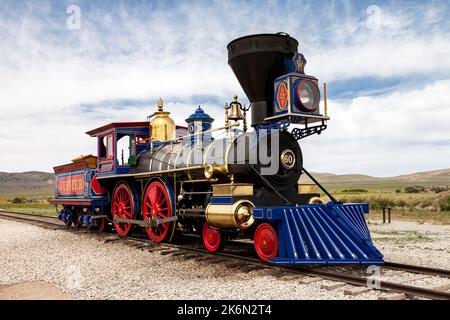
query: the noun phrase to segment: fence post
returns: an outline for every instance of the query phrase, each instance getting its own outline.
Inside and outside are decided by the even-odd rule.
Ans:
[[[382,207],[383,213],[383,224],[386,223],[386,207]]]
[[[391,209],[389,206],[388,211],[388,222],[390,225],[391,221]]]

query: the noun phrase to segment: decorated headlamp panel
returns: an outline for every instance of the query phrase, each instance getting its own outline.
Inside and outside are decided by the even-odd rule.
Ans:
[[[196,110],[194,114],[187,118],[186,121],[188,125],[188,131],[190,135],[194,135],[191,138],[192,142],[208,141],[212,139],[211,133],[209,132],[202,134],[199,133],[204,132],[211,130],[214,119],[204,112],[204,110],[199,106]]]
[[[320,116],[319,104],[320,102],[320,91],[318,87],[318,81],[316,78],[298,73],[291,73],[277,78],[274,82],[274,117],[281,116],[291,116],[291,118],[315,115]]]

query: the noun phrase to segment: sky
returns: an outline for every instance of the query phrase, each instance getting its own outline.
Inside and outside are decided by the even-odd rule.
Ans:
[[[313,136],[300,141],[304,156],[304,166],[311,171],[339,173],[360,173],[378,176],[390,176],[450,167],[450,6],[448,1],[251,1],[109,1],[92,0],[17,1],[2,0],[0,8],[0,171],[17,172],[32,170],[51,171],[53,166],[68,162],[78,155],[96,153],[96,141],[84,132],[114,121],[142,121],[155,110],[156,100],[161,97],[177,123],[181,125],[199,104],[214,118],[216,127],[223,123],[223,105],[237,94],[243,102],[249,103],[228,64],[226,45],[235,38],[249,34],[286,32],[299,41],[299,50],[307,58],[306,73],[327,82],[329,114],[328,129],[319,136]]]

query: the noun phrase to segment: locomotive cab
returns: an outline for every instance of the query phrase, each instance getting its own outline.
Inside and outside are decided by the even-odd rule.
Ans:
[[[112,123],[87,132],[89,136],[97,138],[98,154],[98,171],[99,177],[108,176],[112,176],[120,174],[129,174],[133,172],[133,168],[137,165],[139,159],[139,155],[153,147],[158,146],[161,141],[155,140],[150,138],[151,134],[151,126],[149,121],[141,122],[124,122]],[[176,135],[179,136],[186,134],[186,127],[180,126],[176,126]],[[158,122],[162,121],[158,118]]]
[[[127,174],[132,171],[132,167],[136,165],[136,159],[138,154],[148,148],[149,126],[148,122],[125,122],[121,123],[112,123],[87,132],[91,137],[97,137],[98,163],[98,177],[121,174]]]

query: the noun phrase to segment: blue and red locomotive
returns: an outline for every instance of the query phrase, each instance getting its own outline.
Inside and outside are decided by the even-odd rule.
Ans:
[[[253,239],[256,253],[263,260],[275,264],[298,265],[345,264],[383,264],[383,256],[373,245],[364,216],[368,211],[368,204],[341,204],[303,168],[303,157],[298,140],[325,130],[328,118],[325,84],[323,114],[320,105],[321,95],[317,79],[304,73],[306,60],[298,50],[298,41],[284,33],[251,35],[237,39],[228,44],[228,62],[251,103],[249,107],[241,105],[236,98],[225,106],[225,120],[223,125],[213,129],[212,124],[214,120],[199,107],[186,121],[188,126],[177,126],[164,109],[162,99],[158,100],[158,110],[144,122],[111,123],[86,133],[98,140],[97,156],[81,157],[66,165],[55,167],[57,192],[53,203],[63,207],[58,217],[68,225],[85,226],[102,231],[108,222],[112,223],[119,236],[125,237],[136,229],[144,231],[153,242],[170,242],[176,234],[199,233],[205,246],[211,252],[221,250],[229,239]],[[301,174],[307,174],[332,201],[324,204],[313,186],[298,184]],[[251,110],[251,130],[247,129],[246,112]]]

